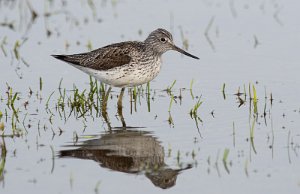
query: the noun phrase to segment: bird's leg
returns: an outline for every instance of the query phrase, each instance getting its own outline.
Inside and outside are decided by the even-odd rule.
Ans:
[[[104,119],[107,124],[109,130],[111,130],[111,126],[108,115],[107,110],[107,103],[111,89],[113,88],[109,87],[109,89],[105,92],[103,93],[102,97],[103,101],[102,102],[102,108],[101,106],[102,115]]]
[[[125,129],[126,129],[126,125],[125,120],[123,116],[122,107],[123,109],[122,105],[122,101],[125,89],[126,88],[122,88],[119,96],[117,104],[118,108],[118,114],[120,118],[122,123],[122,127]]]

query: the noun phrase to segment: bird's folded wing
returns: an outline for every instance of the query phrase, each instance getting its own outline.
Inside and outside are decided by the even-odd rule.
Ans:
[[[111,45],[110,46],[104,47],[93,51],[87,54],[80,60],[80,64],[79,65],[97,70],[106,70],[128,64],[131,60],[131,58],[129,55],[129,47],[123,47]]]

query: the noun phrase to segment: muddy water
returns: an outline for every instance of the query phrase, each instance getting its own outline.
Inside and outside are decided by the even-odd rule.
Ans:
[[[200,1],[57,1],[2,1],[0,3],[0,65],[1,69],[0,78],[0,129],[5,128],[0,141],[1,147],[0,175],[1,193],[18,193],[24,191],[34,193],[181,193],[185,192],[194,193],[298,193],[300,189],[299,162],[300,124],[299,83],[299,15],[298,8],[300,4],[290,1]],[[101,108],[103,90],[97,82],[97,91],[91,100],[87,97],[94,82],[90,82],[89,76],[70,66],[52,58],[50,54],[75,53],[97,48],[115,42],[130,40],[144,40],[147,34],[160,26],[172,32],[176,44],[201,58],[195,60],[170,51],[163,56],[163,68],[158,77],[150,83],[149,93],[146,85],[137,89],[137,97],[133,97],[133,89],[125,91],[122,114],[128,128],[122,131],[122,120],[117,111],[118,88],[114,88],[109,96],[105,118]],[[76,91],[84,98],[83,108],[75,105],[81,100],[74,98]],[[109,131],[108,121],[113,129]]]

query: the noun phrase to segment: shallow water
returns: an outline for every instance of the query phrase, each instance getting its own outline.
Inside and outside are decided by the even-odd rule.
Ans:
[[[2,70],[0,75],[0,127],[5,125],[0,142],[1,148],[0,175],[1,193],[18,193],[24,191],[34,193],[180,193],[283,193],[299,193],[300,187],[299,145],[300,141],[299,66],[299,2],[289,1],[156,1],[0,1],[0,65]],[[122,112],[128,128],[124,132],[117,107],[118,88],[113,88],[108,100],[106,119],[101,109],[102,92],[96,92],[90,101],[86,99],[85,107],[75,106],[79,100],[74,99],[75,88],[86,97],[95,82],[82,72],[51,57],[52,54],[85,52],[115,42],[130,40],[144,40],[149,32],[161,26],[172,33],[176,44],[201,58],[196,60],[171,51],[163,55],[163,67],[158,77],[150,83],[149,94],[146,85],[138,88],[136,100],[132,97],[133,89],[125,92]],[[38,15],[33,19],[31,8]],[[113,131],[109,131],[108,118]],[[170,91],[166,90],[175,81]],[[198,102],[199,109],[194,108]]]

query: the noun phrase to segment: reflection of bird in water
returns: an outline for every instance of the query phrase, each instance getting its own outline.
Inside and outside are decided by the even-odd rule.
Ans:
[[[98,139],[84,141],[82,145],[79,148],[71,150],[64,150],[60,151],[60,157],[72,157],[84,159],[91,159],[99,163],[103,167],[122,172],[134,174],[144,173],[151,180],[154,185],[164,189],[169,188],[175,185],[177,177],[180,171],[191,168],[191,165],[182,169],[172,169],[164,163],[164,150],[159,141],[148,132],[138,131],[118,130],[120,131],[113,131],[103,135]]]
[[[167,167],[160,168],[156,170],[155,169],[152,171],[146,173],[146,177],[147,177],[151,180],[154,185],[159,187],[165,189],[169,188],[175,185],[177,177],[177,176],[180,172],[181,171],[192,168],[192,165],[188,163],[187,167],[175,170],[176,169],[166,168]]]

